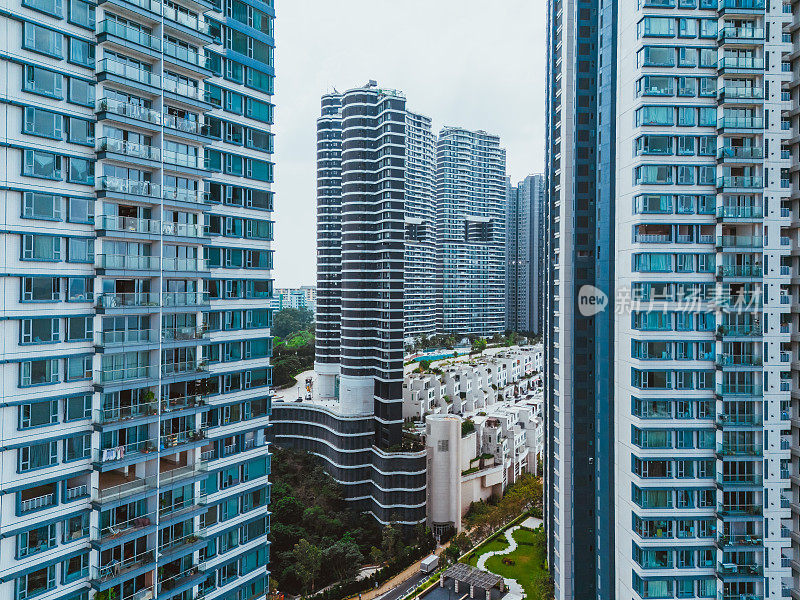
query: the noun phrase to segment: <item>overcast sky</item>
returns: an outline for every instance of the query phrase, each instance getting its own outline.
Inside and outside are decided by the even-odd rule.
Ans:
[[[316,284],[316,252],[316,125],[321,95],[335,87],[341,92],[375,79],[381,86],[404,91],[409,109],[432,117],[435,134],[444,124],[483,130],[499,135],[507,153],[507,171],[513,182],[544,168],[545,0],[276,0],[275,163],[275,287]]]

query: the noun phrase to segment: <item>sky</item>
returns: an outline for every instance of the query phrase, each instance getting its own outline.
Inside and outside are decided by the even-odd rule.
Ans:
[[[341,92],[376,80],[381,87],[401,90],[407,98],[407,109],[432,117],[435,134],[443,126],[458,126],[498,134],[507,152],[507,172],[513,183],[532,173],[542,172],[544,161],[544,111],[546,15],[546,0],[276,0],[275,43],[275,186],[275,287],[290,287],[316,284],[316,122],[320,109],[320,96],[334,88]]]

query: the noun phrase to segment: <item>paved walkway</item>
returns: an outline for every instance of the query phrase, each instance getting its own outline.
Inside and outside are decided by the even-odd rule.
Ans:
[[[497,551],[488,552],[480,556],[477,565],[478,569],[486,570],[485,563],[491,556],[508,554],[514,552],[517,547],[517,543],[513,536],[514,532],[520,529],[520,525],[505,530],[505,536],[509,544],[508,548]],[[508,578],[504,578],[505,585],[512,597],[523,598],[524,594],[522,586],[514,579]]]

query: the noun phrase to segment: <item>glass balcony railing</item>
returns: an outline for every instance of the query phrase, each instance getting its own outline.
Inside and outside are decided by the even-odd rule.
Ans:
[[[205,195],[203,191],[165,186],[163,192],[163,198],[166,200],[173,200],[177,201],[201,204],[205,202]]]
[[[760,324],[742,325],[731,324],[729,325],[720,325],[718,328],[718,334],[725,336],[758,336],[762,335],[763,330]]]
[[[758,100],[764,98],[764,92],[763,88],[744,86],[738,86],[726,85],[719,89],[719,97],[725,99],[735,99]]]
[[[717,572],[722,575],[749,576],[757,577],[763,575],[763,566],[752,564],[730,563],[719,563],[718,566]]]
[[[163,271],[206,271],[207,269],[206,261],[200,258],[163,257]]]
[[[51,493],[20,501],[20,511],[24,513],[54,505],[55,503],[55,494]]]
[[[717,445],[717,453],[726,456],[760,456],[764,453],[761,444],[749,443],[722,443]]]
[[[97,220],[98,228],[108,230],[157,235],[172,235],[197,238],[203,236],[204,230],[203,226],[198,224],[178,223],[164,221],[107,215],[102,215]]]
[[[722,383],[716,386],[716,393],[720,395],[760,396],[762,395],[762,388],[760,385],[743,383],[739,384]]]
[[[731,235],[722,235],[717,237],[717,246],[725,247],[758,248],[762,248],[764,244],[763,236]]]
[[[162,409],[161,407],[162,413],[168,413],[198,406],[205,405],[205,400],[203,396],[195,394],[180,397],[163,399],[161,403]]]
[[[97,140],[96,147],[97,151],[104,151],[148,160],[159,161],[161,154],[160,148],[113,138],[102,137]]]
[[[155,450],[154,444],[149,440],[138,441],[106,448],[95,448],[93,459],[96,462],[109,463],[121,460],[132,455],[147,454]]]
[[[154,87],[160,87],[160,77],[149,71],[109,58],[99,60],[97,71],[108,73],[133,81]]]
[[[112,269],[137,270],[159,270],[159,257],[150,256],[128,255],[121,255],[101,254],[97,256],[97,266],[101,268]]]
[[[204,168],[203,163],[197,155],[176,152],[165,150],[163,153],[163,158],[164,162],[173,165],[194,168]]]
[[[164,125],[165,127],[187,133],[199,134],[201,127],[198,121],[186,119],[169,114],[163,114],[153,109],[144,107],[137,104],[127,103],[107,98],[100,98],[96,104],[96,112],[107,112],[145,122],[157,125]]]
[[[125,330],[117,330],[101,331],[96,333],[96,343],[100,346],[117,346],[129,344],[135,344],[158,343],[159,339],[158,330],[150,329],[127,329]]]
[[[762,422],[761,415],[741,413],[722,413],[717,416],[717,422],[723,426],[759,426]]]
[[[761,357],[750,355],[720,354],[718,354],[716,360],[717,364],[724,366],[741,366],[745,367],[754,366],[762,366],[762,361]]]
[[[766,4],[766,0],[720,0],[719,7],[721,9],[734,9],[757,10],[765,9]]]
[[[719,59],[718,66],[719,69],[764,69],[764,59],[757,57],[747,57],[725,56]]]
[[[96,527],[92,527],[92,534],[93,539],[97,539],[112,538],[147,527],[154,524],[155,520],[155,511],[143,514],[139,516],[116,522],[105,526],[101,528]]]
[[[765,30],[761,28],[726,26],[719,30],[718,34],[720,40],[734,39],[739,40],[763,41],[765,38]]]
[[[164,90],[197,100],[204,100],[204,93],[198,87],[190,86],[184,83],[171,78],[165,77],[163,86]]]
[[[114,369],[104,369],[98,373],[98,378],[101,383],[107,383],[146,379],[151,379],[155,377],[157,372],[155,367],[148,365]]]
[[[98,189],[113,192],[122,193],[153,198],[159,198],[161,195],[161,189],[159,185],[146,181],[125,179],[109,176],[101,176],[98,181]]]
[[[125,406],[119,406],[100,409],[97,413],[96,422],[102,424],[114,423],[146,416],[152,416],[157,414],[157,403],[153,402],[142,402]]]
[[[165,127],[187,133],[198,134],[201,128],[199,123],[196,121],[177,117],[166,113],[163,117],[163,122]]]
[[[738,176],[725,176],[717,178],[717,187],[722,188],[763,188],[763,181],[762,177]]]
[[[207,367],[205,360],[201,359],[197,359],[193,360],[189,360],[172,362],[163,364],[161,370],[164,376],[176,375],[193,373],[206,371]]]
[[[92,568],[92,579],[99,581],[106,581],[115,578],[135,569],[142,567],[148,564],[155,564],[155,553],[151,550],[147,550],[141,553],[122,558],[122,560],[114,560]]]
[[[763,218],[763,207],[754,205],[752,206],[723,206],[717,208],[717,216],[723,218]]]
[[[201,306],[209,304],[209,297],[208,293],[202,292],[163,292],[162,297],[162,302],[164,307],[176,307]]]
[[[187,63],[198,66],[205,67],[207,63],[206,57],[200,54],[195,50],[174,43],[169,41],[164,41],[164,54]]]
[[[764,274],[761,265],[723,265],[718,268],[718,275],[725,277],[760,277]]]
[[[163,14],[166,19],[180,24],[190,29],[192,29],[208,35],[210,31],[209,24],[204,21],[199,19],[196,17],[177,10],[170,6],[163,5]]]
[[[758,516],[762,514],[764,508],[759,504],[719,504],[717,510],[718,513],[724,516],[730,515],[733,516]]]
[[[761,486],[763,479],[761,475],[753,474],[718,474],[716,479],[719,484],[723,486]]]
[[[97,25],[98,33],[106,33],[133,43],[158,51],[161,49],[161,44],[160,39],[154,37],[136,28],[123,24],[115,20],[107,19],[102,21]]]
[[[201,441],[206,438],[206,432],[201,429],[197,430],[190,430],[166,434],[162,434],[160,438],[161,448],[163,450],[167,450],[182,445],[193,442]]]
[[[717,158],[728,158],[748,160],[751,159],[762,159],[764,155],[763,148],[757,147],[741,147],[725,146],[718,149]]]
[[[205,332],[205,328],[201,326],[202,327],[186,327],[164,328],[161,331],[161,340],[167,342],[196,340],[202,338]]]

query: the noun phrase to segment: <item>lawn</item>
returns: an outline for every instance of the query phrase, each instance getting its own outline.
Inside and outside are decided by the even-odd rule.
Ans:
[[[477,563],[480,556],[488,552],[499,551],[507,548],[508,544],[505,538],[504,534],[500,534],[497,538],[482,545],[466,557],[463,561],[472,566],[477,566]]]
[[[515,579],[523,588],[529,600],[540,600],[541,588],[539,582],[548,575],[545,569],[545,556],[541,546],[536,543],[537,532],[529,529],[519,529],[512,535],[519,545],[514,552],[508,554],[492,556],[486,561],[485,568],[490,571],[500,576]],[[509,564],[504,563],[503,559],[513,563]]]

